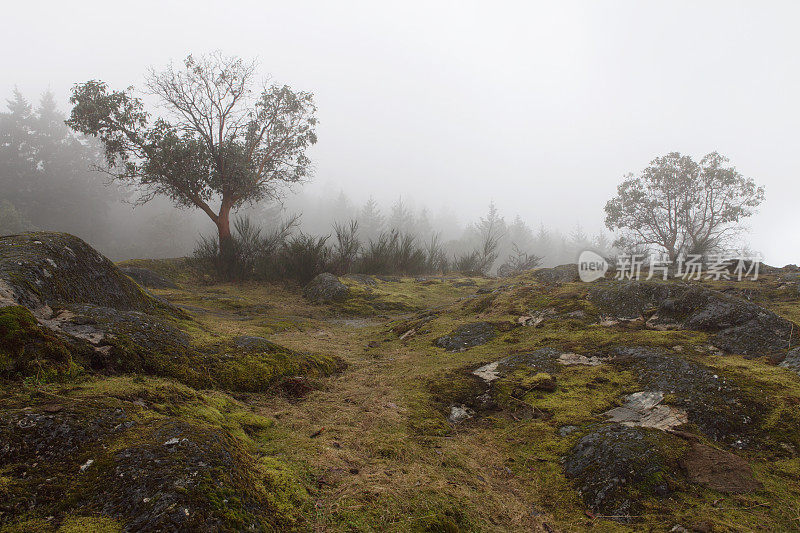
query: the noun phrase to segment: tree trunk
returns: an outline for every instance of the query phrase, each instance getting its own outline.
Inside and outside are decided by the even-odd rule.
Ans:
[[[231,281],[234,277],[236,258],[235,247],[230,225],[230,217],[231,205],[227,202],[223,200],[217,219],[216,224],[218,229],[219,245],[219,260],[218,268],[219,274],[224,280]]]

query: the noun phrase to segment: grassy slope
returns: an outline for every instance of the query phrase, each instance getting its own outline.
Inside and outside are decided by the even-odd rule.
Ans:
[[[601,419],[598,414],[619,403],[622,395],[638,390],[634,374],[615,366],[566,368],[559,373],[556,392],[529,391],[520,400],[548,417],[527,419],[515,415],[514,406],[453,428],[446,420],[448,404],[475,391],[469,372],[479,365],[548,345],[584,353],[619,345],[681,346],[685,357],[700,359],[695,349],[708,343],[706,334],[681,331],[657,331],[590,325],[597,313],[583,297],[585,287],[575,283],[553,289],[521,277],[500,293],[472,296],[479,287],[500,285],[498,281],[479,279],[466,286],[463,279],[380,281],[369,291],[349,280],[358,297],[339,307],[309,305],[291,288],[253,284],[194,285],[185,277],[181,289],[152,291],[189,311],[193,318],[182,324],[198,346],[224,342],[238,335],[264,336],[293,350],[344,358],[349,367],[343,373],[316,380],[316,389],[301,400],[277,392],[236,394],[236,401],[223,391],[201,393],[165,380],[118,378],[91,379],[75,385],[41,385],[23,394],[136,397],[149,393],[160,400],[148,402],[153,416],[170,416],[228,429],[263,464],[283,473],[290,496],[277,494],[288,515],[298,516],[299,529],[334,531],[445,531],[579,530],[608,531],[669,530],[674,524],[714,523],[715,531],[768,529],[789,530],[800,527],[800,459],[794,454],[750,454],[755,473],[765,489],[738,497],[691,486],[664,500],[649,502],[639,523],[628,525],[587,516],[582,500],[562,473],[561,459],[582,433],[561,437],[557,429],[565,425],[585,426]],[[737,379],[758,394],[770,396],[776,409],[769,415],[776,431],[793,431],[800,394],[800,377],[757,360],[702,356],[703,363]],[[585,316],[544,323],[542,327],[511,329],[485,345],[451,354],[433,346],[431,341],[462,324],[477,320],[509,322],[529,312],[548,308],[583,312]],[[767,281],[754,287],[766,294],[762,303],[796,322],[800,316],[800,302],[781,293]],[[423,309],[436,309],[438,316],[401,341],[397,333]],[[174,387],[194,398],[190,403],[156,391]],[[72,527],[94,517],[69,517],[62,527]],[[119,525],[109,522],[97,530],[115,530]],[[1,403],[18,394],[6,391]],[[0,471],[0,495],[5,489]],[[161,270],[168,275],[174,264]]]

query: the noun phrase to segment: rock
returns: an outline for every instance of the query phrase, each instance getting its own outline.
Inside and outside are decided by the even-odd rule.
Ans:
[[[52,308],[84,303],[130,311],[153,312],[168,307],[146,293],[109,260],[78,238],[68,234],[40,232],[0,237],[0,305],[18,304],[29,308],[39,317],[50,318]]]
[[[500,378],[500,376],[497,370],[500,363],[500,361],[495,361],[479,368],[474,371],[473,370],[473,374],[484,380],[487,384]]]
[[[626,347],[613,350],[615,364],[634,372],[639,382],[649,391],[664,391],[673,396],[669,404],[685,411],[689,422],[695,426],[711,440],[724,443],[735,448],[749,448],[758,446],[766,413],[770,413],[770,407],[764,403],[767,399],[760,399],[741,389],[736,382],[718,374],[700,363],[670,354],[660,349],[645,347]]]
[[[731,493],[746,493],[761,489],[762,484],[753,478],[753,474],[749,463],[744,459],[732,453],[714,448],[698,442],[693,442],[689,451],[681,460],[681,466],[685,471],[691,481],[720,492]]]
[[[317,276],[303,288],[303,296],[310,301],[316,303],[330,303],[341,302],[345,300],[349,297],[349,289],[335,275],[328,273],[322,273]]]
[[[800,347],[790,350],[787,354],[779,364],[779,366],[792,370],[800,374]]]
[[[498,361],[497,371],[500,376],[504,376],[511,372],[515,369],[521,367],[526,367],[541,372],[546,372],[552,374],[557,374],[561,369],[562,365],[558,362],[559,358],[564,352],[555,348],[545,347],[532,352],[517,354],[508,357]]]
[[[648,316],[647,326],[656,329],[668,329],[681,328],[715,333],[713,344],[726,352],[754,356],[772,355],[782,353],[792,337],[792,344],[800,343],[800,327],[768,310],[751,302],[716,291],[683,283],[671,283],[628,281],[611,283],[593,288],[589,293],[589,299],[602,311],[618,320],[628,320]]]
[[[601,358],[594,356],[589,357],[574,353],[561,353],[558,358],[558,362],[563,365],[568,366],[575,365],[598,366],[602,364]]]
[[[452,406],[448,417],[448,421],[453,424],[458,424],[468,419],[472,418],[476,413],[471,409],[462,405],[460,406]]]
[[[463,351],[472,347],[484,344],[493,339],[496,335],[496,329],[494,325],[487,322],[477,322],[459,326],[449,334],[438,338],[434,341],[434,345],[452,352]]]
[[[565,437],[573,433],[574,432],[579,429],[577,426],[571,425],[567,425],[559,428],[559,435],[563,437]]]
[[[610,410],[602,414],[608,417],[610,422],[620,423],[624,425],[646,427],[663,430],[667,430],[675,428],[686,423],[688,419],[685,410],[661,404],[665,395],[659,391],[642,391],[627,396],[623,405]]]
[[[543,283],[550,284],[561,284],[571,282],[579,281],[578,264],[566,264],[550,268],[543,268],[534,270],[532,274],[534,278]]]
[[[68,507],[80,514],[96,514],[118,519],[125,524],[124,531],[236,531],[245,529],[242,524],[252,524],[255,530],[285,530],[289,524],[271,523],[277,516],[268,498],[281,490],[257,471],[255,459],[243,444],[222,428],[151,416],[139,421],[126,411],[125,403],[112,398],[98,397],[68,407],[57,413],[48,413],[37,406],[3,412],[0,417],[0,467],[14,488],[0,497],[0,512],[6,520],[24,515],[34,506],[43,517]],[[255,488],[266,482],[265,488]]]
[[[163,289],[175,289],[179,287],[172,281],[162,276],[151,270],[145,268],[124,266],[119,268],[122,272],[130,277],[140,285],[144,287]]]
[[[565,475],[574,480],[585,503],[593,512],[620,521],[627,521],[629,516],[638,514],[640,510],[639,497],[666,496],[670,491],[668,481],[678,465],[672,465],[664,449],[665,445],[663,441],[666,435],[656,430],[612,424],[601,427],[581,438],[564,459]]]

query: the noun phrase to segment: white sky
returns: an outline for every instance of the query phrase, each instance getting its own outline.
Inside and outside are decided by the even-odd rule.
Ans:
[[[106,2],[16,2],[3,6],[0,22],[0,97],[8,96],[15,85],[30,96],[51,87],[65,108],[70,85],[89,79],[103,79],[114,87],[141,86],[146,68],[212,50],[260,59],[263,72],[293,87],[314,92],[320,112],[319,143],[312,151],[318,172],[312,190],[334,185],[360,201],[371,194],[386,204],[401,195],[434,208],[448,204],[464,221],[483,213],[491,198],[509,219],[518,213],[535,226],[541,221],[568,232],[578,221],[590,233],[602,228],[604,205],[625,173],[641,170],[652,158],[674,150],[697,156],[716,150],[728,156],[740,171],[766,186],[767,200],[751,222],[750,246],[763,252],[769,264],[800,263],[798,151],[800,108],[800,2],[411,2],[205,2]]]

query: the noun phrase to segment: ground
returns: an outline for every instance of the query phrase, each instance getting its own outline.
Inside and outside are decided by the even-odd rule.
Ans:
[[[183,313],[163,319],[185,334],[212,371],[205,381],[187,372],[88,368],[43,379],[13,377],[3,381],[0,403],[4,447],[0,452],[0,522],[6,531],[96,531],[186,529],[336,531],[787,531],[800,529],[800,375],[779,365],[780,353],[730,353],[712,344],[718,330],[685,329],[692,313],[666,328],[647,309],[642,317],[614,316],[592,292],[607,286],[610,294],[620,295],[612,280],[586,285],[561,275],[524,275],[509,279],[458,276],[415,278],[344,277],[348,298],[318,305],[303,298],[301,287],[260,284],[210,284],[180,261],[148,261],[127,266],[147,268],[176,283],[178,288],[148,288],[149,293]],[[776,314],[763,316],[779,339],[784,325],[800,320],[800,290],[774,272],[755,282],[701,282],[702,288],[737,296]],[[259,375],[257,383],[220,377],[222,362],[265,340],[271,365],[295,364],[288,370]],[[59,427],[59,446],[37,445],[39,428]],[[104,480],[122,474],[132,480],[124,490],[103,487]],[[604,412],[626,407],[629,424],[613,422]],[[631,400],[641,391],[653,391],[640,414]],[[33,327],[24,316],[20,327]],[[314,363],[294,364],[299,357]]]

